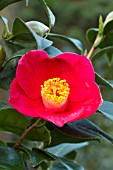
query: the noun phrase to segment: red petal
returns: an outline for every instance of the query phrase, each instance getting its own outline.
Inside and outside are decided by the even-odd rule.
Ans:
[[[46,108],[44,112],[43,109],[44,108],[39,107],[41,108],[37,108],[37,110],[39,117],[40,117],[46,120],[51,122],[60,127],[61,127],[66,123],[74,121],[79,119],[83,116],[84,112],[84,108],[83,107],[70,102],[66,110],[64,111],[66,112],[53,113],[55,112],[46,111]]]
[[[84,108],[84,114],[82,118],[85,118],[91,116],[99,107],[102,103],[103,101],[101,95],[100,90],[96,83],[91,81],[89,83],[88,81],[89,87],[89,94],[85,100],[81,102],[81,103]]]
[[[32,100],[26,96],[26,95],[19,85],[16,78],[15,78],[12,83],[10,89],[10,95],[9,104],[10,104],[16,109],[23,114],[27,116],[36,117],[38,117],[37,113],[35,111],[38,106],[40,106],[40,103],[38,102],[39,100],[38,101]]]
[[[70,91],[69,100],[73,102],[80,102],[84,100],[85,100],[85,99],[89,94],[90,90],[89,92],[90,88],[89,80],[79,80],[81,81],[78,80],[75,85],[73,85],[75,84],[71,85]]]
[[[43,85],[44,81],[50,78],[57,77],[58,77],[59,71],[59,67],[56,61],[52,59],[49,58],[46,52],[39,50],[33,50],[25,54],[20,60],[17,69],[16,75],[18,82],[19,83],[21,87],[30,98],[35,99],[40,97],[40,89],[41,91],[40,85]]]
[[[86,56],[81,56],[77,54],[71,53],[64,53],[62,54],[58,55],[60,56],[55,57],[55,60],[59,63],[61,71],[60,75],[61,79],[66,79],[67,81],[70,85],[74,83],[74,84],[79,80],[85,79],[89,79],[94,80],[95,76],[94,74],[94,70],[90,60],[85,57]]]

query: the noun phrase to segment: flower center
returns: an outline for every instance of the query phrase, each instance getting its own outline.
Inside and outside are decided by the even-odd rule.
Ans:
[[[59,78],[52,78],[54,79],[49,79],[46,81],[44,81],[44,85],[41,85],[41,94],[44,106],[45,106],[47,110],[57,112],[61,111],[60,112],[65,110],[68,103],[68,99],[69,93],[70,90],[69,85],[64,78],[64,80],[62,80]]]

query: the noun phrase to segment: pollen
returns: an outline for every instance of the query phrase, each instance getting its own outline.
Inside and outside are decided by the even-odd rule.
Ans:
[[[59,111],[63,111],[66,107],[68,102],[68,98],[70,91],[69,85],[64,78],[63,80],[59,78],[51,78],[53,79],[48,79],[46,82],[45,80],[43,85],[41,85],[41,94],[44,106],[45,106],[47,110],[51,110],[56,112]]]

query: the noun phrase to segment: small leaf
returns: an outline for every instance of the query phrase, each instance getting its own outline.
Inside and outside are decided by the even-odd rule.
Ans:
[[[7,36],[9,33],[8,21],[7,18],[3,17],[5,16],[0,16],[0,17],[2,20],[4,24],[4,32],[3,37],[7,37]]]
[[[111,21],[113,21],[113,11],[109,13],[106,18],[104,22],[104,27]]]
[[[68,37],[63,35],[51,33],[50,33],[47,35],[53,38],[59,38],[65,40],[69,42],[73,45],[75,46],[73,47],[76,47],[79,51],[80,49],[81,54],[83,51],[82,43],[77,39]]]
[[[31,42],[35,41],[36,42],[36,46],[38,49],[42,49],[43,50],[48,47],[52,45],[53,42],[49,40],[43,38],[35,33],[35,31],[34,31],[27,25],[26,25],[24,21],[19,18],[16,18],[13,24],[13,30],[12,28],[13,35],[12,39],[16,40],[17,41],[21,41],[19,40],[26,42],[26,41],[29,42],[27,41]],[[18,29],[19,28],[21,29]]]
[[[62,54],[62,52],[60,50],[53,46],[51,46],[45,49],[45,50],[51,58],[52,58],[60,54]]]
[[[9,5],[17,2],[21,1],[23,0],[0,0],[0,11]]]
[[[113,120],[113,103],[112,102],[104,101],[103,100],[103,104],[99,107],[98,111],[102,113],[104,115],[111,120]]]
[[[46,0],[40,0],[40,1],[45,9],[48,16],[49,22],[49,26],[50,30],[52,26],[53,27],[55,23],[55,17],[53,13],[47,5],[45,1]]]
[[[16,169],[21,170],[26,170],[24,163],[21,156],[18,152],[13,149],[9,147],[4,146],[0,146],[0,167],[1,169],[14,170]]]
[[[66,143],[58,145],[53,147],[47,148],[47,151],[55,155],[56,156],[60,156],[61,157],[67,154],[80,148],[84,147],[88,145],[88,142],[83,142],[85,143],[72,144]]]
[[[91,28],[89,29],[88,29],[86,33],[86,37],[89,43],[93,44],[99,31],[99,29],[97,28]]]
[[[97,84],[109,87],[109,88],[113,88],[113,84],[109,83],[111,82],[106,80],[97,73],[95,73],[95,77],[96,75],[95,80],[97,83]]]
[[[101,49],[98,49],[100,50],[96,52],[91,58],[92,61],[94,61],[99,58],[99,57],[104,55],[104,54],[109,52],[113,53],[113,46],[109,46]]]

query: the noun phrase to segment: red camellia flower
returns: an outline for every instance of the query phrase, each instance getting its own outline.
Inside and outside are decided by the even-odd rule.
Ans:
[[[11,85],[10,92],[10,96],[9,103],[22,114],[33,117],[39,117],[51,122],[60,127],[61,127],[66,123],[85,118],[93,114],[98,108],[102,102],[102,100],[99,88],[93,79],[95,79],[94,70],[92,65],[89,59],[87,59],[85,55],[80,56],[77,54],[66,52],[57,56],[51,59],[46,52],[41,50],[32,50],[24,55],[20,60],[16,72],[16,77],[13,81]]]

